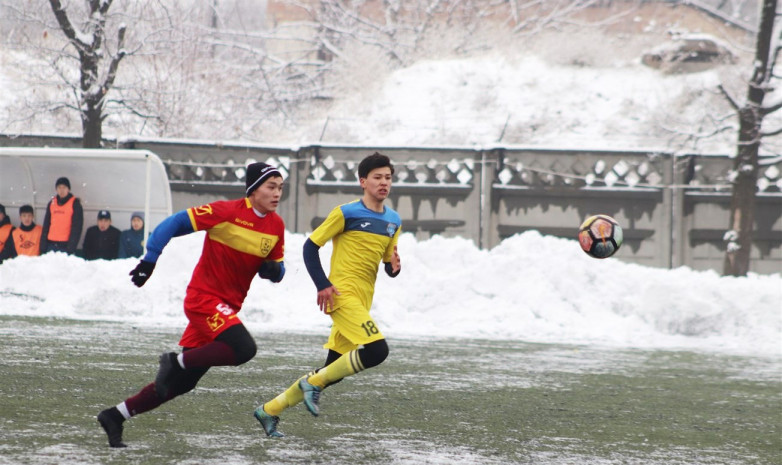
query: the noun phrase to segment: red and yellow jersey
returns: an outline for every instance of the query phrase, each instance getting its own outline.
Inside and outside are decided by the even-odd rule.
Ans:
[[[256,214],[247,198],[237,200],[220,201],[188,209],[187,212],[194,231],[207,231],[202,253],[188,286],[188,292],[194,291],[219,297],[238,311],[241,307],[253,279],[264,260],[282,261],[284,254],[284,223],[281,217],[273,211],[261,217]]]

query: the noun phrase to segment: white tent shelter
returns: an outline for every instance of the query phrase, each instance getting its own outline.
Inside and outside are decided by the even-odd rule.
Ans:
[[[97,223],[97,211],[105,209],[111,212],[112,224],[120,230],[129,229],[132,211],[141,211],[145,212],[145,235],[171,213],[172,208],[170,187],[164,165],[158,156],[147,150],[75,149],[43,148],[0,148],[0,204],[5,206],[7,214],[15,226],[20,225],[18,210],[24,204],[33,205],[36,223],[42,224],[45,216],[45,208],[55,193],[55,181],[62,176],[69,178],[73,195],[80,198],[84,212],[84,225],[79,245],[87,228]]]

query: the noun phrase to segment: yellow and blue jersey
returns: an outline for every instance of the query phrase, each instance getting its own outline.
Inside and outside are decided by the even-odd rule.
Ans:
[[[330,265],[329,279],[340,293],[335,302],[338,309],[341,298],[356,297],[367,310],[371,307],[375,283],[380,262],[390,262],[401,230],[401,220],[399,214],[386,205],[382,214],[367,208],[360,199],[352,202],[335,207],[321,225],[308,238],[320,248],[332,239],[333,247]]]

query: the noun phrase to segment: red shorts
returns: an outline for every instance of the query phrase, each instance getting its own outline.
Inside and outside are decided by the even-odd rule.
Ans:
[[[237,314],[238,310],[233,308],[218,298],[210,295],[192,293],[188,293],[184,302],[184,310],[189,322],[179,342],[182,347],[194,348],[202,346],[211,342],[221,333],[232,326],[242,323]]]

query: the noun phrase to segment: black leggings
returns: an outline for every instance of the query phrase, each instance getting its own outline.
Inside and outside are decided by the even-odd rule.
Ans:
[[[236,358],[235,365],[240,365],[249,361],[257,354],[257,346],[254,340],[243,324],[238,324],[227,329],[217,336],[215,340],[225,343],[233,349]]]
[[[197,368],[189,368],[182,371],[176,375],[170,384],[168,399],[184,394],[194,389],[201,378],[206,374],[210,367],[199,367]],[[189,348],[184,348],[183,351],[191,350]]]
[[[233,349],[235,356],[235,365],[240,365],[252,359],[257,354],[257,346],[253,338],[242,324],[238,324],[229,328],[216,337],[215,340],[225,343]],[[210,367],[186,368],[171,382],[170,397],[171,398],[184,394],[194,389],[199,381],[208,371]],[[194,349],[192,348],[183,348],[183,352]]]

